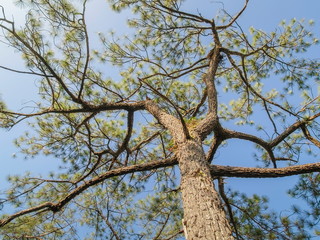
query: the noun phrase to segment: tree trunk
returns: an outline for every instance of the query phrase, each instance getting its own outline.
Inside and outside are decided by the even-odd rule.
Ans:
[[[187,140],[179,146],[177,154],[181,173],[181,187],[184,212],[183,226],[184,224],[185,235],[187,240],[196,240],[200,239],[205,240],[230,240],[234,239],[231,234],[231,228],[221,203],[219,196],[214,187],[213,180],[210,173],[208,164],[205,158],[205,154],[201,145],[194,140]]]

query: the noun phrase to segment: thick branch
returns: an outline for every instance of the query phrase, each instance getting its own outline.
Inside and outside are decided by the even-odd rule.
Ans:
[[[173,166],[177,164],[177,158],[171,158],[163,160],[150,162],[148,163],[130,166],[109,171],[94,178],[86,182],[72,191],[68,195],[58,202],[56,203],[47,202],[39,205],[16,213],[0,221],[0,228],[17,218],[24,215],[40,211],[51,211],[55,212],[59,211],[67,204],[77,196],[90,187],[98,184],[109,178],[135,172],[146,171],[156,169],[163,167]],[[320,171],[320,163],[315,163],[311,164],[307,164],[282,168],[274,169],[253,168],[210,165],[210,171],[213,177],[230,177],[253,178],[272,178],[283,177],[307,173],[318,172]]]
[[[150,100],[147,100],[145,106],[147,111],[153,115],[164,127],[170,131],[176,144],[184,142],[187,138],[184,127],[181,121],[177,118],[167,113],[160,108],[157,104]]]
[[[218,119],[215,114],[211,113],[209,113],[204,119],[199,122],[193,130],[194,134],[195,132],[197,136],[199,136],[202,141],[219,125]]]
[[[210,60],[209,68],[206,74],[205,81],[207,88],[209,111],[215,115],[215,118],[217,118],[217,112],[218,104],[217,97],[217,93],[215,85],[215,79],[219,64],[221,60],[220,52],[219,47],[215,47],[215,48],[212,55]]]
[[[140,101],[138,102],[130,102],[108,103],[104,103],[100,105],[95,106],[89,105],[80,108],[60,109],[54,109],[50,108],[34,113],[29,114],[16,112],[6,111],[0,111],[0,113],[7,114],[12,116],[25,117],[30,117],[39,116],[52,113],[55,114],[60,114],[81,113],[95,113],[103,111],[122,110],[132,111],[143,110],[145,109],[145,101]]]
[[[235,131],[226,129],[222,129],[223,139],[237,138],[240,139],[247,140],[255,143],[259,145],[265,149],[269,155],[274,165],[275,168],[276,166],[276,159],[273,152],[273,148],[280,144],[283,141],[291,134],[297,130],[297,129],[302,128],[306,138],[318,147],[320,147],[320,142],[314,138],[309,134],[308,133],[307,129],[304,127],[306,123],[313,121],[315,119],[320,116],[320,112],[308,118],[294,123],[288,127],[279,135],[274,139],[268,142],[256,136],[245,133]]]
[[[240,132],[230,130],[226,129],[223,129],[223,134],[225,138],[225,139],[232,138],[236,138],[250,141],[255,143],[259,145],[265,149],[269,156],[273,164],[274,168],[277,168],[276,160],[274,154],[272,150],[271,144],[270,144],[262,139],[257,137],[256,136]]]
[[[320,163],[310,163],[312,164],[307,164],[274,169],[255,168],[239,167],[225,166],[211,165],[210,167],[211,173],[213,177],[229,177],[252,178],[273,178],[290,176],[308,173],[316,172],[320,172]]]
[[[193,133],[197,133],[201,140],[203,140],[212,132],[216,129],[216,132],[220,130],[220,127],[218,115],[218,99],[217,95],[218,95],[215,84],[217,71],[220,63],[222,59],[220,52],[221,45],[218,33],[216,29],[215,22],[212,20],[211,24],[212,28],[212,32],[215,45],[214,49],[211,50],[207,57],[209,60],[209,67],[205,76],[204,81],[206,85],[206,95],[207,95],[209,111],[207,115],[203,120],[198,123]]]
[[[98,184],[112,177],[123,175],[131,173],[151,170],[156,169],[163,167],[175,166],[177,163],[176,157],[172,158],[141,164],[134,165],[117,169],[112,170],[105,173],[97,176],[79,186],[72,191],[65,197],[58,202],[57,203],[47,202],[31,208],[18,212],[6,218],[7,219],[0,220],[0,227],[2,227],[19,217],[24,215],[41,211],[51,211],[55,212],[59,211],[67,204],[77,196],[86,190],[90,187]]]

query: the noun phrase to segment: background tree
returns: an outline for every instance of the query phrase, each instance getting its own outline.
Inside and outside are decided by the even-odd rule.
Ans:
[[[318,134],[319,101],[317,85],[319,81],[319,61],[304,58],[304,52],[318,42],[309,30],[303,21],[282,22],[281,27],[270,33],[252,28],[245,32],[236,20],[244,13],[248,3],[234,16],[222,10],[216,17],[188,9],[188,1],[108,0],[115,12],[131,8],[134,14],[128,22],[133,30],[121,39],[113,33],[109,35],[99,34],[101,45],[97,46],[89,32],[86,21],[87,1],[76,2],[61,0],[22,0],[17,2],[28,9],[25,25],[20,28],[2,11],[0,21],[3,42],[21,53],[26,65],[26,71],[0,66],[10,71],[37,76],[41,100],[34,104],[32,110],[11,111],[1,102],[1,127],[10,128],[25,120],[29,121],[31,129],[15,142],[27,158],[43,154],[62,160],[61,170],[42,177],[29,175],[8,177],[12,185],[1,199],[2,206],[9,206],[7,214],[3,214],[0,221],[0,232],[5,239],[85,239],[80,230],[82,224],[91,235],[87,239],[211,239],[256,239],[307,239],[318,232],[316,226],[319,217],[318,190],[319,163],[299,164],[300,155],[305,151],[316,161],[320,145]],[[300,181],[290,192],[292,196],[305,198],[310,207],[310,212],[294,208],[294,214],[278,215],[268,210],[266,198],[257,196],[249,197],[238,192],[225,191],[223,177],[261,178],[300,175]],[[253,168],[222,166],[214,164],[218,150],[232,139],[251,142],[257,148],[251,149],[262,168]],[[278,168],[280,161],[290,166]]]

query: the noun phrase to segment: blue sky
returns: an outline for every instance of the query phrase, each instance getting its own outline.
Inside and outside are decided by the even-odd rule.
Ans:
[[[271,31],[278,27],[281,20],[286,19],[288,20],[294,17],[298,19],[313,19],[316,23],[314,29],[315,35],[320,36],[320,0],[270,0],[266,1],[260,0],[251,0],[246,11],[239,20],[240,25],[242,25],[244,30],[252,26],[257,28]],[[3,186],[5,177],[9,174],[14,174],[23,172],[28,169],[40,173],[46,173],[54,169],[57,165],[54,159],[47,159],[42,157],[25,161],[22,155],[17,154],[17,159],[11,156],[18,151],[13,145],[12,140],[28,126],[21,124],[10,131],[0,130],[0,141],[1,145],[0,152],[0,186]],[[19,75],[0,69],[0,92],[1,96],[6,102],[9,108],[17,110],[31,105],[33,100],[37,99],[37,91],[35,79],[23,75]],[[249,193],[257,193],[269,195],[273,207],[278,209],[287,206],[289,200],[283,201],[289,185],[292,186],[293,178],[283,178],[279,179],[265,179],[261,180],[243,179],[227,179],[227,182],[232,183],[235,189],[243,190]],[[90,28],[92,32],[105,31],[112,30],[125,32],[125,16],[113,13],[109,11],[108,6],[103,0],[90,1],[90,6],[88,9],[88,19]],[[221,1],[205,0],[189,1],[195,12],[202,12],[204,16],[210,17],[215,15],[223,3],[225,9],[233,15],[242,7],[244,1],[236,0],[227,0]],[[245,162],[252,156],[244,149],[252,147],[249,143],[242,142],[240,147],[236,141],[231,141],[228,147],[233,147],[233,151],[223,150],[219,151],[220,157],[229,160],[230,164],[245,166],[251,162]],[[23,64],[18,54],[11,50],[0,42],[0,65],[23,69]],[[12,6],[12,0],[1,0],[0,4],[4,5],[8,16],[14,16],[14,19],[19,23],[23,22],[22,11]],[[320,56],[319,48],[317,51],[312,53],[313,56]]]

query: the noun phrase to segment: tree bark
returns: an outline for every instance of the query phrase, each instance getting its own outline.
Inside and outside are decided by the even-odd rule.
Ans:
[[[205,154],[201,145],[192,139],[191,140],[187,140],[179,146],[177,154],[181,175],[181,189],[183,202],[184,216],[183,222],[186,240],[230,240],[234,239],[231,233],[231,228],[228,220],[227,219],[218,194],[215,189],[212,176],[211,177],[209,165],[205,159]]]
[[[151,101],[146,101],[146,109],[166,128],[171,132],[177,149],[176,155],[179,163],[181,178],[181,188],[184,214],[183,223],[185,231],[185,236],[187,240],[232,240],[231,228],[218,195],[215,189],[210,171],[210,167],[206,159],[204,151],[201,142],[202,137],[211,131],[215,123],[214,119],[209,118],[201,124],[202,128],[195,131],[191,131],[191,138],[187,137],[180,120],[162,110],[158,105]]]

